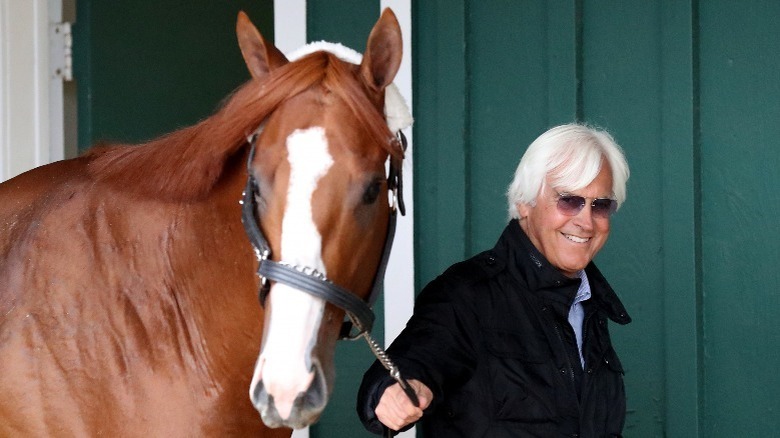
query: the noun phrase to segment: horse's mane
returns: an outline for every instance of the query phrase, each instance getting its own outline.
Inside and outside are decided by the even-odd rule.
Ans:
[[[128,190],[141,195],[174,200],[194,199],[206,195],[220,178],[228,160],[247,144],[247,137],[284,101],[310,88],[318,85],[340,97],[349,107],[360,125],[366,128],[373,141],[381,145],[395,158],[402,158],[403,151],[395,143],[384,119],[366,94],[354,68],[327,52],[315,52],[275,70],[264,81],[250,80],[238,89],[216,113],[196,124],[165,135],[149,142],[138,145],[113,145],[97,147],[88,152],[90,176],[124,190]]]

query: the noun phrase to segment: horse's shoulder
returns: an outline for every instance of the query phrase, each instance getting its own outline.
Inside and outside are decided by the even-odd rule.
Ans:
[[[27,206],[46,206],[51,209],[56,209],[63,195],[69,197],[75,193],[85,193],[85,187],[93,184],[93,180],[89,176],[87,170],[89,161],[85,156],[72,159],[59,161],[38,167],[23,173],[0,184],[0,214],[14,213]]]
[[[31,242],[50,225],[60,231],[69,218],[84,210],[83,202],[79,201],[87,197],[92,183],[86,173],[86,163],[82,158],[51,163],[28,171],[0,184],[0,256],[5,257],[12,248],[21,250],[22,246]]]

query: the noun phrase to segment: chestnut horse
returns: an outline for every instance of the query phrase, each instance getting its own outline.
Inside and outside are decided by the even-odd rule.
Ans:
[[[242,12],[236,24],[239,45],[252,79],[238,89],[214,115],[196,124],[141,145],[103,145],[82,156],[37,168],[0,184],[0,436],[290,436],[290,427],[302,427],[317,420],[332,390],[334,348],[345,313],[342,308],[276,280],[270,282],[260,306],[257,293],[261,281],[255,273],[263,257],[295,265],[365,300],[382,266],[383,252],[393,207],[388,203],[385,162],[400,163],[404,153],[388,121],[384,114],[385,97],[401,61],[401,32],[393,12],[385,10],[370,34],[362,61],[348,62],[328,51],[314,51],[291,62],[261,35]],[[242,226],[242,195],[247,179],[251,209],[245,219],[267,238],[268,253],[257,255]]]

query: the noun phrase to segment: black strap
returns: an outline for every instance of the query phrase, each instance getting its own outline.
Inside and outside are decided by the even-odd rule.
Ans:
[[[242,222],[246,233],[257,254],[259,259],[262,257],[267,258],[270,254],[270,248],[265,237],[259,227],[259,222],[256,216],[257,205],[255,196],[259,191],[256,180],[253,174],[251,166],[255,155],[255,143],[258,134],[256,133],[248,140],[251,146],[247,163],[247,171],[248,177],[242,196],[240,203],[242,207]]]
[[[372,329],[375,317],[373,312],[365,302],[347,290],[333,283],[300,271],[289,265],[265,259],[260,265],[257,272],[260,276],[268,278],[323,299],[344,310],[358,321],[361,331],[368,331]]]

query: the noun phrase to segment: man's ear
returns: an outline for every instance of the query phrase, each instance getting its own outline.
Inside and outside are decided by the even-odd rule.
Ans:
[[[529,216],[531,212],[532,207],[530,205],[523,203],[517,203],[515,206],[519,214],[520,218],[525,218]]]

